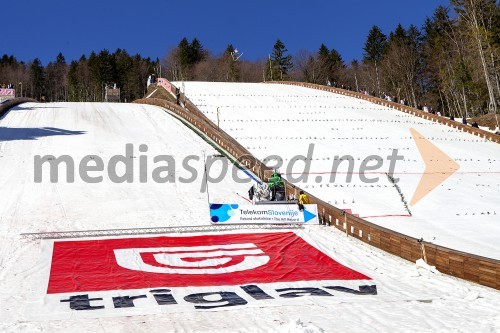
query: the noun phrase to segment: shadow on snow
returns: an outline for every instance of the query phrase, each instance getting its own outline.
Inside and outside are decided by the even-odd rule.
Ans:
[[[0,127],[0,141],[32,140],[36,140],[41,137],[60,136],[77,135],[81,135],[87,133],[84,131],[73,131],[57,128],[50,127],[34,128],[20,128]]]

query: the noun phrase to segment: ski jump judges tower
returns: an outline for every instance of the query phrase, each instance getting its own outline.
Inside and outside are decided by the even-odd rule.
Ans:
[[[121,102],[120,97],[120,88],[117,88],[116,84],[114,84],[113,87],[109,87],[107,84],[105,87],[105,102],[117,102],[117,103]]]

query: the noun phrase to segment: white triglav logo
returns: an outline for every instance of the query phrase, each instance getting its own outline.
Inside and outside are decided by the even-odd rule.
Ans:
[[[253,243],[206,246],[178,247],[146,248],[120,249],[114,250],[115,255],[118,265],[127,269],[154,273],[175,274],[218,274],[229,273],[253,269],[268,263],[270,258]]]

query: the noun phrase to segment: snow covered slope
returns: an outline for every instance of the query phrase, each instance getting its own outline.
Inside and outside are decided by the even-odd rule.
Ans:
[[[339,281],[311,281],[291,283],[264,283],[258,284],[275,298],[270,300],[253,300],[254,306],[242,305],[213,310],[197,310],[176,294],[177,305],[163,305],[164,312],[147,312],[145,299],[138,299],[134,308],[113,308],[111,296],[147,293],[152,301],[150,290],[118,290],[97,294],[107,302],[92,301],[92,305],[105,304],[107,308],[88,311],[70,310],[68,303],[59,301],[75,294],[46,295],[51,258],[50,240],[30,240],[21,237],[20,233],[35,232],[168,226],[208,225],[208,215],[205,192],[200,194],[201,176],[191,183],[173,183],[159,184],[152,181],[116,184],[105,174],[101,183],[85,183],[78,174],[72,184],[63,178],[57,183],[50,183],[45,172],[42,183],[34,183],[34,155],[70,155],[77,163],[89,155],[102,158],[107,166],[112,155],[124,155],[137,163],[142,155],[153,156],[167,154],[181,160],[188,155],[213,154],[214,150],[205,142],[159,108],[139,105],[86,103],[56,103],[52,104],[25,104],[15,108],[0,120],[0,248],[0,331],[5,332],[171,332],[375,332],[493,332],[499,329],[498,314],[500,295],[497,291],[433,272],[382,252],[345,235],[333,228],[313,226],[295,232],[299,237],[338,262],[371,278],[370,284],[377,284],[378,295],[358,296],[334,291],[335,297],[306,296],[295,298],[279,298],[273,288],[320,287]],[[211,184],[210,193],[214,201],[245,203],[237,194],[249,188],[247,184],[238,184],[226,177],[221,184]],[[134,144],[134,154],[125,154],[126,143]],[[77,287],[80,277],[67,272],[69,278]],[[148,145],[148,153],[138,152],[141,144]],[[167,286],[174,294],[184,290]],[[239,234],[256,233],[250,230],[238,230]],[[237,290],[229,284],[219,288]],[[198,288],[203,291],[212,291],[214,287]],[[202,163],[193,163],[201,171]],[[182,235],[199,236],[203,233]],[[131,237],[140,239],[148,235]],[[99,176],[95,170],[91,175]],[[252,300],[247,294],[249,305]],[[119,240],[124,237],[110,237]]]
[[[500,259],[500,151],[500,146],[440,124],[351,97],[295,86],[264,84],[184,82],[187,97],[205,113],[213,122],[217,123],[217,108],[221,128],[230,134],[257,157],[264,160],[271,155],[279,155],[284,159],[284,166],[279,169],[289,180],[304,171],[304,164],[297,162],[293,168],[285,168],[295,155],[307,156],[309,144],[314,144],[311,167],[306,181],[299,181],[298,185],[341,209],[349,209],[376,224],[441,245],[491,258]],[[405,200],[409,204],[425,169],[425,165],[409,129],[415,129],[460,165],[460,169],[442,184],[413,206],[409,207],[413,217],[405,217],[408,213],[398,192],[385,175],[391,165],[388,158],[396,148],[404,160],[396,162],[394,177],[400,178],[399,185]],[[358,172],[362,161],[372,155],[380,156],[383,160],[383,166],[366,176],[371,179],[377,177],[377,182],[367,183],[359,178]],[[335,156],[342,157],[351,155],[355,162],[353,180],[348,180],[348,163],[341,163],[334,179],[332,172]]]
[[[2,227],[12,224],[21,232],[52,231],[54,224],[63,223],[65,230],[80,230],[101,228],[104,219],[108,228],[156,227],[174,223],[179,215],[190,215],[194,223],[209,222],[206,191],[201,193],[203,185],[203,155],[212,155],[217,152],[199,137],[159,108],[139,105],[82,103],[76,104],[34,104],[28,103],[13,109],[0,122],[0,197],[4,198],[0,203]],[[70,156],[74,160],[75,183],[67,183],[64,167],[60,168],[60,181],[54,184],[50,182],[48,165],[43,165],[42,183],[34,183],[34,155]],[[134,168],[126,171],[133,174],[133,182],[117,183],[112,181],[106,171],[111,157],[117,155],[126,155],[126,144],[133,144],[132,156],[126,156],[134,161]],[[210,184],[213,191],[212,202],[219,202],[221,198],[230,199],[236,203],[245,202],[237,193],[246,194],[249,184],[236,184],[229,175],[219,184]],[[90,184],[83,181],[79,172],[79,164],[88,155],[100,157],[104,163],[104,172],[89,172],[92,177],[103,176],[102,182]],[[158,183],[153,180],[153,170],[167,163],[154,163],[153,158],[161,155],[170,155],[176,161],[174,182]],[[188,162],[197,170],[198,176],[193,182],[180,183],[179,178],[190,178],[191,172],[182,166],[183,159],[191,155],[199,159]],[[146,185],[140,181],[139,156],[147,157]],[[143,153],[139,151],[140,145],[147,145],[148,151]],[[220,163],[215,163],[212,172],[216,176]],[[124,172],[122,164],[117,164],[118,175]],[[207,209],[203,211],[193,208],[204,205]],[[185,197],[195,201],[187,203]]]

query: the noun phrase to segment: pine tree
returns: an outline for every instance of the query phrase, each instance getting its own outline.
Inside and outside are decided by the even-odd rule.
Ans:
[[[317,62],[320,73],[317,77],[317,83],[322,84],[331,83],[339,81],[340,75],[340,71],[344,66],[342,58],[338,51],[334,49],[329,50],[324,44],[321,44],[317,54]]]
[[[239,81],[240,72],[239,63],[233,59],[233,58],[232,54],[235,50],[232,44],[229,44],[223,54],[221,59],[223,63],[224,69],[225,80],[230,82],[234,82]]]
[[[68,84],[67,75],[68,67],[65,59],[62,53],[60,51],[56,58],[56,61],[54,65],[55,75],[55,101],[67,101],[68,97]]]
[[[192,78],[192,74],[194,66],[198,63],[202,61],[207,58],[207,53],[204,49],[200,41],[194,37],[190,44],[185,36],[178,45],[176,54],[175,55],[175,62],[174,67],[179,66],[178,70],[179,74],[181,80],[187,80]]]
[[[96,55],[93,51],[88,60],[88,64],[91,76],[92,101],[103,101],[105,92],[104,90],[105,86],[114,83],[116,83],[114,75],[116,66],[112,55],[105,49],[101,51]]]
[[[382,32],[379,27],[373,26],[369,32],[365,45],[364,49],[364,53],[363,62],[367,64],[373,64],[375,69],[377,85],[378,94],[380,94],[380,84],[379,65],[387,49],[387,37]]]
[[[283,80],[288,78],[288,72],[293,68],[292,57],[293,56],[285,54],[288,52],[283,42],[279,38],[275,44],[272,52],[270,61],[271,61],[270,67],[272,70],[272,80]]]
[[[330,56],[330,50],[322,43],[317,54],[317,61],[319,72],[317,78],[317,82],[314,83],[324,84],[332,80],[331,76],[333,69],[333,65]]]
[[[187,78],[187,74],[190,64],[190,46],[188,40],[184,37],[180,42],[178,45],[177,60],[179,68],[179,75],[181,80],[186,80]]]
[[[116,67],[116,71],[114,75],[117,84],[121,89],[121,100],[125,101],[126,100],[128,101],[133,100],[132,95],[133,95],[131,79],[134,77],[129,74],[133,72],[133,64],[132,60],[130,56],[126,50],[117,49],[113,55],[114,61]]]
[[[329,76],[331,80],[338,81],[340,80],[340,74],[341,71],[345,66],[344,62],[339,52],[336,50],[332,48],[329,55],[330,67],[330,72]]]
[[[70,64],[68,72],[69,94],[69,101],[80,101],[81,97],[79,88],[78,67],[78,62],[73,60]]]
[[[395,30],[395,31],[390,33],[389,38],[388,45],[394,44],[398,46],[401,46],[407,43],[407,35],[406,30],[401,26],[403,25],[399,24],[398,25]]]
[[[37,57],[32,63],[30,67],[30,80],[32,95],[35,98],[41,101],[43,99],[44,89],[44,70],[40,60]]]
[[[194,38],[189,46],[189,58],[188,56],[189,61],[189,65],[192,66],[202,61],[206,58],[206,53],[204,50],[202,45],[198,39]]]
[[[382,32],[379,27],[373,26],[370,31],[367,37],[364,48],[363,47],[364,53],[363,62],[380,62],[386,51],[387,47],[387,37]]]
[[[322,43],[318,51],[318,58],[322,58],[324,59],[328,58],[330,50],[323,44]]]

